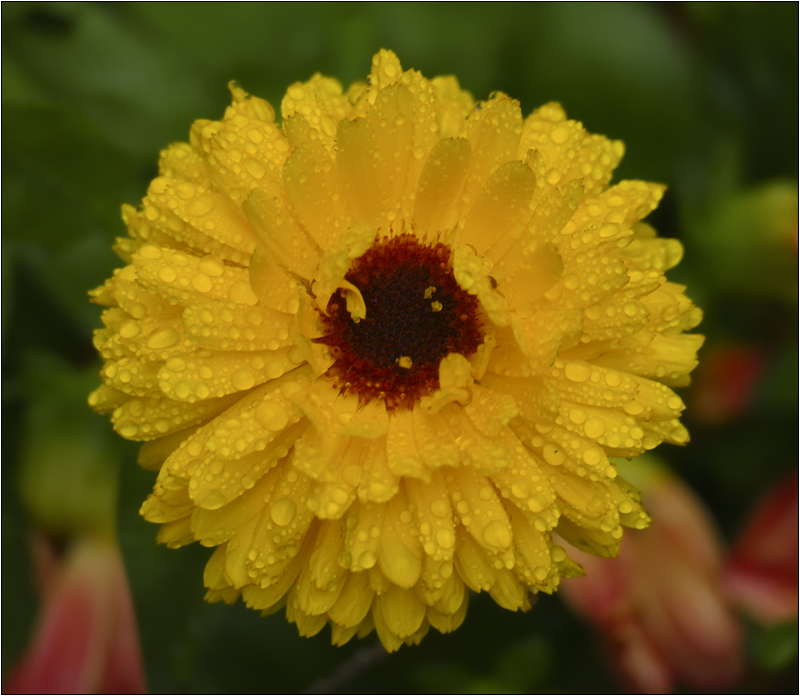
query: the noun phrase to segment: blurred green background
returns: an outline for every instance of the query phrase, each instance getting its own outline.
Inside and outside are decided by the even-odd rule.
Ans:
[[[498,89],[520,99],[524,113],[554,99],[590,130],[624,140],[628,151],[616,177],[649,179],[669,184],[668,195],[651,220],[662,235],[683,239],[687,257],[671,275],[707,313],[700,330],[708,336],[693,386],[683,392],[693,443],[684,449],[662,447],[659,452],[704,498],[730,541],[760,493],[797,466],[798,307],[797,302],[798,4],[792,3],[2,3],[2,252],[3,445],[2,529],[3,675],[24,650],[38,609],[30,571],[29,531],[33,524],[63,538],[115,519],[137,610],[149,688],[154,692],[462,692],[617,693],[618,689],[589,629],[554,598],[544,596],[526,616],[503,611],[487,596],[474,597],[464,626],[448,637],[433,631],[417,646],[387,657],[374,636],[332,649],[327,629],[313,639],[301,639],[280,613],[264,620],[245,608],[203,604],[202,569],[210,551],[196,546],[173,552],[154,544],[156,529],[137,515],[155,477],[135,466],[137,446],[114,435],[107,420],[89,412],[85,395],[98,384],[99,361],[90,342],[101,312],[85,296],[120,264],[111,251],[112,239],[125,233],[119,212],[121,202],[138,203],[155,173],[159,149],[185,138],[194,118],[220,118],[229,100],[228,79],[278,105],[287,86],[318,71],[348,83],[367,76],[372,55],[383,46],[426,75],[454,74],[478,100]],[[772,636],[750,626],[750,667],[738,690],[780,693],[797,687],[796,631],[778,660],[757,647]],[[728,396],[716,365],[732,349],[757,357],[759,369],[741,404]]]

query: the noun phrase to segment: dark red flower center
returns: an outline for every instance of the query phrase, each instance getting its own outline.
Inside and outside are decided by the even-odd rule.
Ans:
[[[342,393],[355,394],[365,403],[377,398],[385,400],[388,409],[412,408],[420,398],[439,388],[439,363],[451,352],[467,356],[475,352],[483,340],[478,300],[459,286],[453,274],[449,248],[441,243],[426,245],[410,233],[378,240],[363,256],[354,260],[345,278],[360,291],[366,306],[366,318],[356,322],[347,311],[345,299],[340,291],[332,296],[322,319],[326,332],[317,342],[330,346],[335,363],[328,371]]]

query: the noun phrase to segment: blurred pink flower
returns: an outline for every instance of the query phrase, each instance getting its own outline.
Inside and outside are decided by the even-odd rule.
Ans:
[[[725,586],[730,597],[752,615],[764,623],[786,621],[798,615],[798,475],[793,474],[769,491],[760,501],[755,511],[750,515],[726,565],[724,576]]]
[[[28,650],[4,684],[4,693],[140,693],[146,690],[134,613],[122,559],[118,548],[113,541],[85,537],[74,541],[62,559],[58,559],[51,543],[40,535],[34,541],[34,555],[35,577],[42,595],[43,606],[38,625]]]
[[[740,626],[723,593],[721,582],[722,549],[709,516],[701,501],[678,479],[662,471],[651,472],[642,484],[642,501],[654,520],[648,530],[626,533],[617,559],[603,559],[577,551],[569,554],[584,567],[587,576],[565,581],[561,593],[576,610],[598,625],[604,636],[615,668],[632,691],[643,693],[670,693],[676,683],[681,682],[703,690],[721,690],[736,681],[741,671],[742,649]],[[636,466],[652,464],[652,457],[647,464],[640,458]]]

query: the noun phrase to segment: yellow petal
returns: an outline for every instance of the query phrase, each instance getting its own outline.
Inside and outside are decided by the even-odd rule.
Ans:
[[[289,87],[281,105],[281,112],[285,123],[296,114],[300,114],[313,130],[315,135],[326,148],[331,149],[335,143],[336,123],[346,116],[350,109],[350,105],[346,96],[342,92],[342,86],[337,80],[316,74],[307,83],[294,83]],[[292,145],[297,146],[299,143],[290,139]]]
[[[505,236],[518,237],[526,227],[531,215],[529,205],[536,183],[534,174],[523,162],[505,162],[493,172],[483,185],[465,220],[464,226],[456,235],[454,241],[473,246],[479,253],[483,253]]]
[[[340,186],[333,156],[320,143],[308,143],[295,148],[283,168],[283,179],[294,209],[300,223],[320,248],[325,251],[335,247],[353,221],[348,216],[340,192]]]
[[[373,593],[369,586],[367,573],[350,572],[347,576],[345,583],[336,601],[328,611],[330,618],[339,625],[349,628],[356,628],[363,620],[370,610],[373,600]]]
[[[404,497],[397,496],[386,505],[386,515],[384,521],[384,528],[378,555],[378,567],[388,580],[399,587],[409,589],[416,583],[421,573],[423,552],[418,540],[418,531],[414,529],[412,513],[407,509]]]
[[[443,474],[436,471],[430,484],[414,479],[407,479],[406,490],[417,517],[422,547],[426,554],[437,561],[452,561],[455,545],[455,526],[447,488]]]
[[[414,221],[420,234],[432,236],[448,232],[455,225],[459,211],[458,197],[467,175],[471,153],[471,145],[467,139],[453,138],[439,141],[430,152],[420,175],[414,210]]]
[[[393,635],[402,638],[406,638],[412,635],[420,628],[426,612],[425,607],[414,591],[393,586],[384,594],[375,598],[375,614],[381,616],[382,620],[380,624],[376,624],[379,628],[379,636],[381,624]]]
[[[286,201],[278,197],[271,196],[256,188],[242,205],[242,211],[263,245],[272,253],[279,264],[302,277],[308,279],[313,278],[313,271],[319,261],[319,250],[294,217]]]
[[[409,117],[411,95],[403,84],[394,84],[379,92],[374,105],[367,117],[351,121],[344,120],[339,123],[337,138],[337,159],[342,185],[356,222],[366,224],[385,234],[399,215],[406,183],[409,158],[412,148],[413,127]]]

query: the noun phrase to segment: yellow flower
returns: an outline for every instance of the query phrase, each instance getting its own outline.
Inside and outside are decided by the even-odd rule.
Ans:
[[[243,601],[266,614],[282,609],[303,635],[313,635],[329,623],[337,645],[375,629],[388,650],[419,641],[431,626],[446,633],[464,620],[470,591],[487,592],[507,610],[527,610],[531,592],[556,590],[560,579],[582,571],[552,539],[553,530],[582,550],[614,556],[624,527],[647,525],[636,490],[619,478],[609,456],[630,458],[665,441],[684,444],[689,436],[677,419],[684,405],[669,387],[686,384],[702,337],[681,333],[699,323],[700,311],[662,273],[680,260],[681,246],[640,222],[661,199],[664,187],[634,180],[608,186],[623,144],[587,132],[553,103],[523,119],[518,102],[500,93],[477,105],[452,76],[429,80],[413,70],[403,72],[395,54],[382,50],[374,59],[370,79],[343,92],[338,81],[318,75],[288,88],[278,126],[272,106],[232,85],[233,102],[222,121],[196,121],[188,142],[167,147],[140,210],[122,209],[130,234],[116,248],[127,264],[92,296],[107,307],[95,342],[105,361],[102,386],[89,397],[95,410],[113,413],[114,427],[126,438],[145,441],[139,463],[159,472],[153,493],[141,508],[145,519],[161,524],[158,540],[174,548],[195,541],[216,548],[205,570],[208,601]]]

